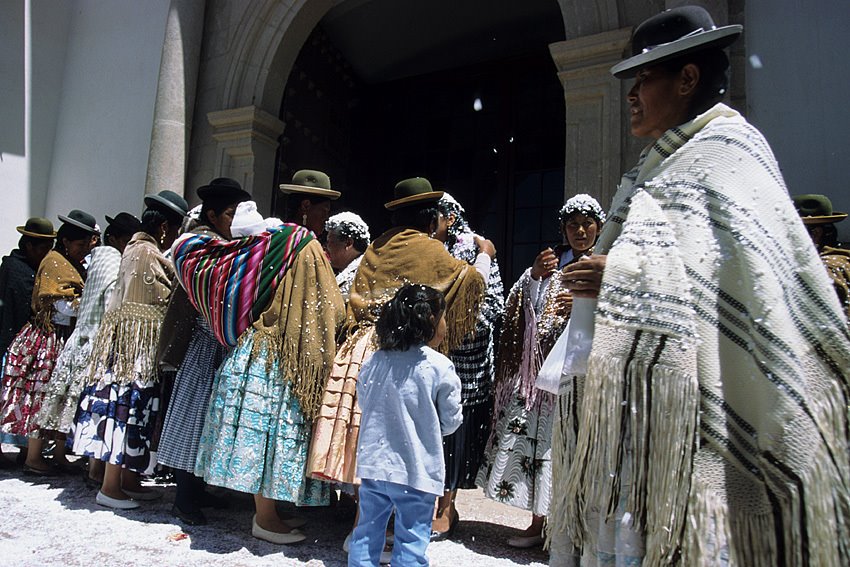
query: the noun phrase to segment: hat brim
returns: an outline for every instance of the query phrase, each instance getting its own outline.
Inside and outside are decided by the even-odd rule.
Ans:
[[[433,201],[437,201],[442,198],[444,191],[432,191],[409,196],[388,202],[384,205],[387,210],[394,210],[415,204]]]
[[[156,208],[159,206],[163,206],[172,212],[178,215],[182,218],[187,216],[188,212],[183,210],[172,202],[155,194],[144,196],[144,202],[146,206]]]
[[[212,186],[208,185],[198,188],[196,192],[201,201],[207,201],[214,200],[227,201],[231,203],[239,203],[251,200],[251,195],[245,190],[233,187]]]
[[[37,233],[26,230],[26,226],[19,226],[15,229],[22,235],[35,238],[52,239],[56,238],[57,234],[55,231],[50,234]]]
[[[835,212],[831,215],[815,216],[808,216],[800,217],[805,225],[813,225],[840,222],[847,218],[848,213]]]
[[[93,234],[101,235],[100,231],[95,228],[80,222],[68,217],[61,215],[57,215],[60,221],[77,227],[87,231]]]
[[[731,44],[739,37],[743,30],[742,26],[737,24],[722,27],[682,38],[675,41],[657,46],[648,51],[633,56],[613,66],[610,71],[613,76],[619,79],[625,79],[632,78],[635,72],[644,67],[656,64],[696,51],[712,48],[724,48]]]
[[[306,186],[287,184],[281,184],[279,187],[280,191],[285,194],[304,194],[321,196],[333,200],[337,200],[342,194],[338,191],[328,189]]]

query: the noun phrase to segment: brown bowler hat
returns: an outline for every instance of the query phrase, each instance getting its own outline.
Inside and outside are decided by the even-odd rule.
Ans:
[[[434,191],[428,179],[421,177],[417,177],[399,181],[395,186],[394,191],[394,199],[384,205],[387,210],[394,210],[412,205],[429,202],[435,202],[444,196],[444,191]]]
[[[25,225],[16,227],[16,229],[20,234],[31,237],[36,238],[52,239],[57,236],[52,223],[49,219],[41,217],[31,217],[26,221]]]

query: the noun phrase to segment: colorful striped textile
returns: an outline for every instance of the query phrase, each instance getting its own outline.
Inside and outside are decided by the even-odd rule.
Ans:
[[[217,340],[226,345],[235,346],[239,337],[256,319],[272,299],[278,285],[300,251],[314,236],[311,231],[298,225],[288,223],[259,234],[231,241],[226,241],[211,233],[195,234],[179,242],[174,249],[174,262],[180,283],[186,290],[192,304],[208,322]]]

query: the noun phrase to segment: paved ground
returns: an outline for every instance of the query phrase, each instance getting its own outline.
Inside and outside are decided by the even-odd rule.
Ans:
[[[20,469],[0,470],[0,566],[163,567],[227,566],[231,567],[344,566],[346,557],[340,548],[353,519],[352,511],[345,508],[303,508],[296,511],[310,521],[303,530],[309,540],[293,546],[278,546],[254,539],[250,534],[252,499],[246,495],[228,492],[233,504],[229,510],[208,512],[209,526],[182,529],[170,514],[175,488],[170,485],[157,487],[165,493],[162,500],[144,504],[139,510],[116,513],[94,504],[95,492],[85,486],[81,475],[63,476],[47,479],[25,476]],[[485,499],[479,490],[460,491],[458,506],[461,519],[453,541],[436,542],[428,546],[432,565],[439,567],[480,566],[544,566],[548,556],[542,549],[516,550],[505,545],[505,540],[530,522],[530,514]]]

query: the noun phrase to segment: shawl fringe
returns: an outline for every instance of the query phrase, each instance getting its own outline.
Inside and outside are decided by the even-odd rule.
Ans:
[[[156,358],[156,346],[159,340],[160,328],[165,310],[164,306],[147,305],[136,303],[124,303],[117,309],[111,310],[106,313],[92,348],[91,373],[91,381],[96,383],[100,381],[107,371],[111,371],[110,383],[125,385],[137,380],[157,382],[158,376]]]
[[[583,546],[589,528],[585,523],[588,502],[601,502],[606,508],[598,511],[607,520],[612,520],[624,487],[619,485],[626,457],[621,448],[628,447],[631,453],[632,482],[627,494],[626,508],[633,514],[635,522],[645,527],[647,535],[647,554],[644,565],[657,565],[673,563],[678,552],[677,543],[684,527],[685,515],[680,513],[687,506],[698,422],[698,386],[696,377],[661,365],[648,365],[645,361],[618,357],[606,358],[590,355],[588,376],[606,378],[586,385],[574,458],[562,504],[567,518],[577,518],[578,522],[566,527],[576,546]],[[653,411],[656,406],[667,411]],[[557,458],[564,460],[563,452]]]

